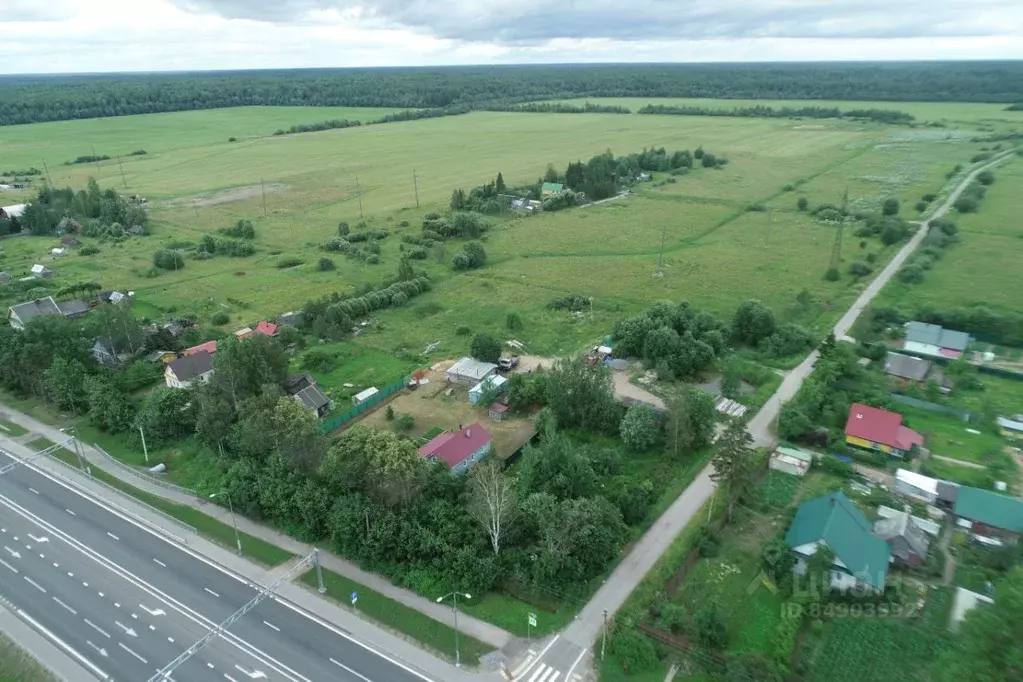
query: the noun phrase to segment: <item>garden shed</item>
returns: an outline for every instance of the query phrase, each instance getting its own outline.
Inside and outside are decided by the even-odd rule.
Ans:
[[[497,364],[480,361],[470,357],[463,357],[450,368],[446,371],[446,380],[449,382],[462,384],[470,386],[474,386],[496,372],[498,368]]]
[[[370,387],[358,393],[352,397],[352,401],[355,406],[358,406],[370,399],[380,392],[376,387]]]
[[[471,388],[469,392],[469,402],[474,405],[479,404],[485,392],[491,389],[496,390],[498,394],[502,393],[507,388],[508,378],[497,374],[492,374]]]

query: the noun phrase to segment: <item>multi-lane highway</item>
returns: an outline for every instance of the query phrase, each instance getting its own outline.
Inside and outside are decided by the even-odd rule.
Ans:
[[[0,477],[0,600],[81,664],[98,680],[143,682],[259,593],[259,586],[252,585],[115,510],[82,495],[31,466],[20,466]],[[303,682],[334,680],[353,682],[423,682],[424,676],[359,643],[345,633],[278,599],[266,599],[171,675],[174,680],[242,682],[251,679]],[[14,460],[0,452],[0,467]]]

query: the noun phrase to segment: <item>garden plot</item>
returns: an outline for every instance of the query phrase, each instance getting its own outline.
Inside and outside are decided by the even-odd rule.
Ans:
[[[451,432],[457,432],[461,427],[476,423],[481,423],[493,438],[494,453],[504,460],[512,455],[534,435],[535,430],[531,419],[506,414],[505,420],[495,421],[488,416],[488,406],[479,406],[468,404],[468,386],[446,383],[444,370],[429,370],[426,374],[427,384],[414,391],[401,392],[394,399],[362,418],[359,423],[379,429],[394,430],[417,439],[439,428]],[[411,415],[415,425],[404,431],[398,430],[402,415]],[[393,419],[388,419],[388,406],[393,410]]]

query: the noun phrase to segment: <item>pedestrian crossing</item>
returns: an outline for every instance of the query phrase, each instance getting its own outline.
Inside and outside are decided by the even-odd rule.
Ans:
[[[533,670],[532,675],[528,678],[527,682],[556,682],[561,676],[561,672],[546,664],[541,663]]]

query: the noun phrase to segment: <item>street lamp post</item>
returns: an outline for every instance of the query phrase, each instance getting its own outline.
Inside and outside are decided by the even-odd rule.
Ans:
[[[226,491],[222,491],[221,493],[214,493],[209,496],[211,500],[215,498],[219,495],[223,495],[226,496],[228,501],[236,543],[237,553],[240,557],[242,554],[242,548],[239,531],[237,526],[236,517],[233,509],[233,505],[230,493]]]
[[[459,632],[458,629],[457,616],[458,612],[457,605],[457,600],[460,595],[466,599],[471,599],[471,595],[467,593],[462,593],[455,591],[436,599],[436,603],[441,603],[449,597],[453,598],[454,625],[455,637],[456,667],[460,667]]]

